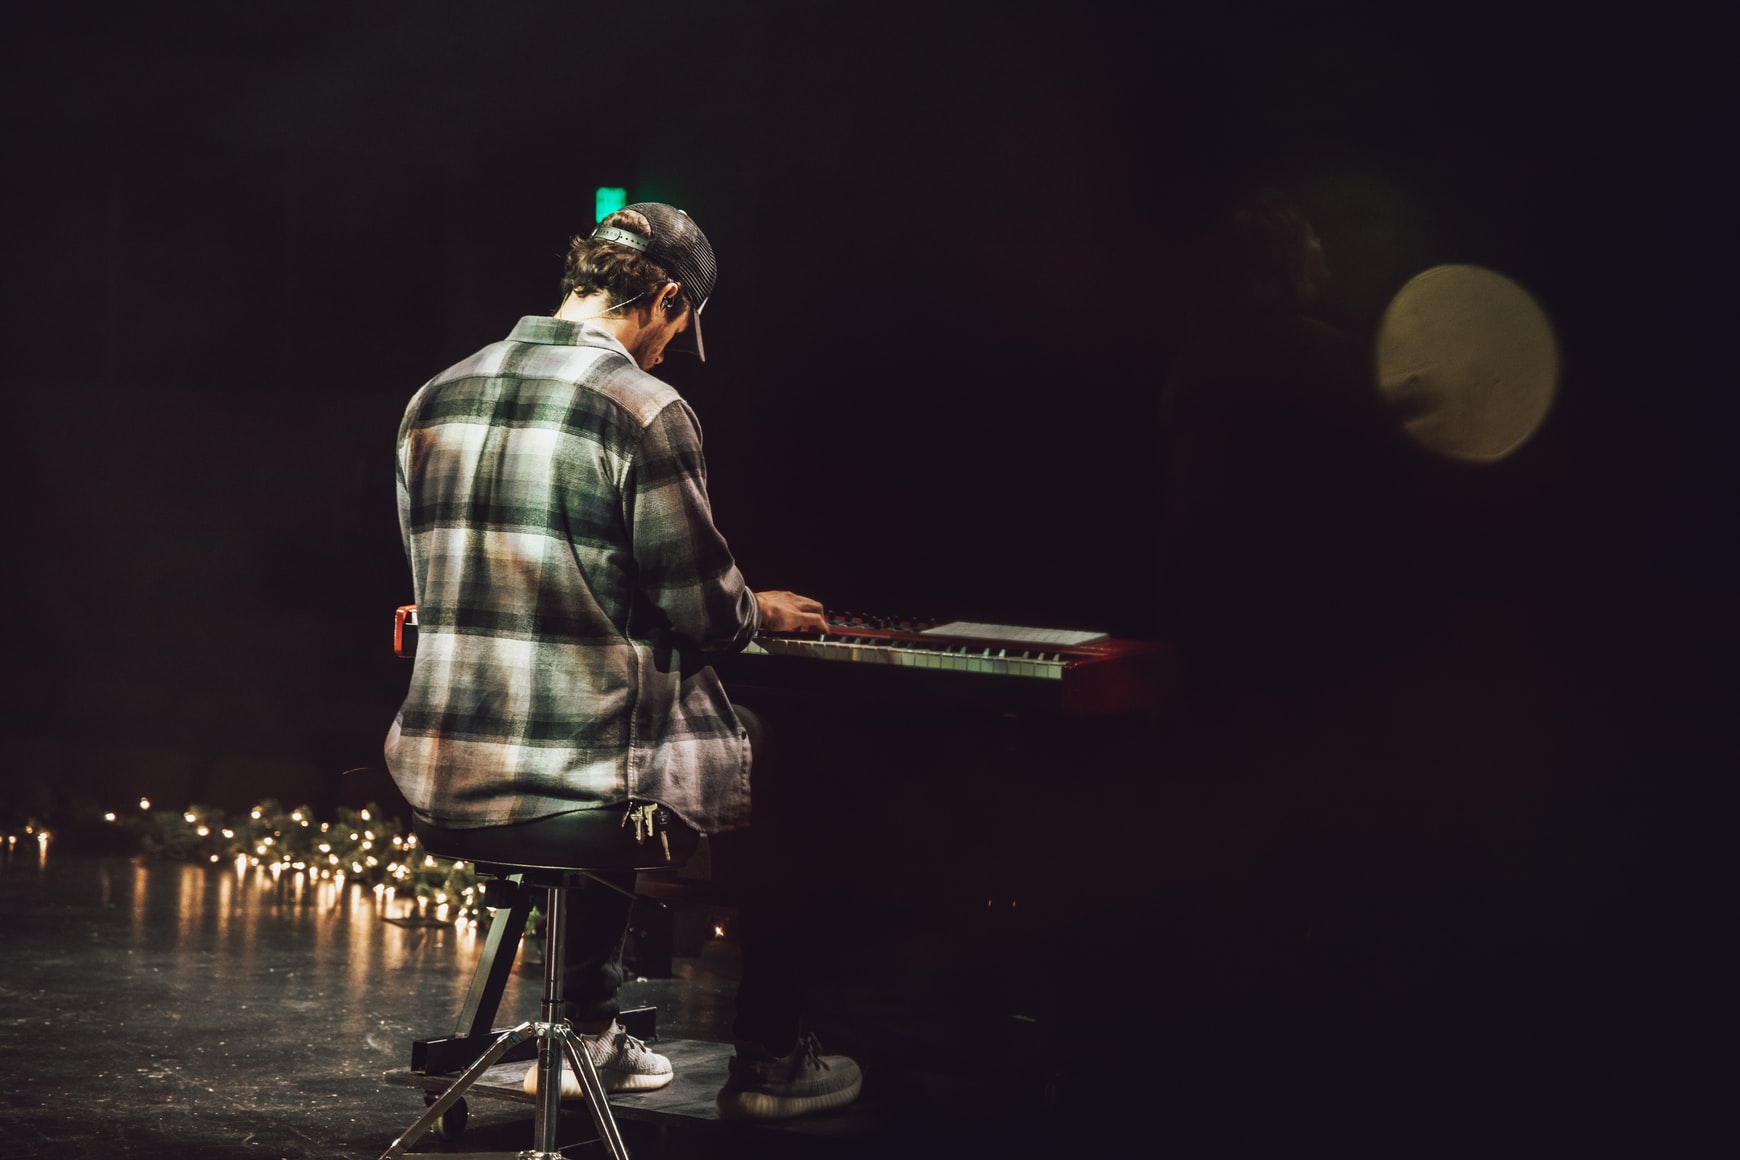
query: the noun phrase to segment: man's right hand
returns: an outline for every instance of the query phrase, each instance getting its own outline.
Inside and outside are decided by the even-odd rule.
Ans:
[[[771,632],[815,631],[826,632],[829,627],[824,616],[824,606],[816,600],[786,590],[756,591],[755,596],[759,608],[761,630]]]

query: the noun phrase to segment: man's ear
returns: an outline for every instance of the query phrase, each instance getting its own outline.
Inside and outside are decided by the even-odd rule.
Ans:
[[[668,311],[677,309],[680,299],[680,283],[668,281],[659,293],[657,304],[663,309]]]

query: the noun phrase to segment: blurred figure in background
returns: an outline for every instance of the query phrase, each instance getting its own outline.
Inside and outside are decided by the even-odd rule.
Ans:
[[[1279,192],[1263,191],[1244,199],[1206,239],[1185,341],[1160,399],[1163,452],[1159,573],[1164,631],[1185,650],[1193,687],[1206,701],[1239,717],[1262,711],[1284,718],[1308,711],[1311,689],[1355,678],[1375,661],[1391,637],[1409,578],[1411,520],[1406,501],[1403,436],[1377,394],[1360,345],[1313,313],[1331,274],[1323,244],[1300,208]]]

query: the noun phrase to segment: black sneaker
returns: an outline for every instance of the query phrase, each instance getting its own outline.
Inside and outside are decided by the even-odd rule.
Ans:
[[[814,1034],[804,1034],[788,1054],[776,1057],[758,1045],[741,1041],[736,1044],[736,1053],[729,1063],[729,1078],[716,1098],[716,1107],[721,1120],[762,1120],[785,1119],[841,1108],[853,1102],[859,1095],[862,1077],[857,1063],[843,1055],[822,1055]]]

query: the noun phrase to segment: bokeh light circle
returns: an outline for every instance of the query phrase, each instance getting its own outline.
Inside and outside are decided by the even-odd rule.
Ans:
[[[1476,265],[1440,265],[1412,277],[1391,300],[1379,323],[1374,352],[1377,385],[1416,442],[1433,452],[1460,461],[1493,462],[1513,454],[1542,426],[1558,392],[1560,358],[1557,338],[1545,311],[1528,291],[1501,273]]]

